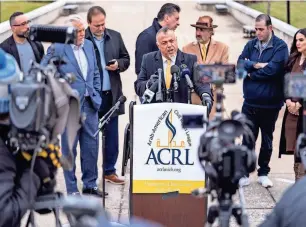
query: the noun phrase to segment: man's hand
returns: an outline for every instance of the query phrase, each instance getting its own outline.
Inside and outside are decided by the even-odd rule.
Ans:
[[[116,59],[114,59],[112,61],[114,60],[115,62],[115,63],[109,66],[106,66],[105,68],[110,71],[114,71],[118,69],[118,63]]]
[[[210,95],[206,93],[203,93],[202,96],[202,102],[203,106],[206,106],[207,108],[208,115],[210,114],[212,107],[213,104],[212,99]]]
[[[269,64],[267,63],[256,63],[254,66],[254,68],[259,69],[263,68],[267,65]]]

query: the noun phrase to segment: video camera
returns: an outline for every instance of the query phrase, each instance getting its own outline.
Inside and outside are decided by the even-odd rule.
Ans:
[[[77,92],[71,88],[69,84],[73,81],[73,75],[62,75],[58,69],[61,64],[66,64],[61,58],[55,58],[50,61],[46,68],[35,62],[32,62],[31,67],[28,74],[20,75],[20,80],[10,85],[10,100],[9,113],[11,128],[9,135],[10,147],[17,151],[26,151],[33,156],[35,152],[38,152],[49,144],[56,144],[58,140],[58,136],[62,134],[67,126],[69,143],[70,141],[69,153],[68,157],[62,156],[60,161],[63,168],[69,170],[73,168],[73,157],[72,148],[76,133],[80,126],[79,99]],[[72,43],[76,41],[76,30],[71,27],[62,27],[34,25],[30,29],[29,38],[33,41]]]
[[[303,108],[302,114],[303,112],[303,128],[302,132],[298,137],[296,144],[296,152],[295,154],[296,158],[300,159],[303,164],[305,170],[306,168],[306,69],[304,72],[300,73],[288,73],[285,75],[284,88],[284,93],[286,98],[296,98],[301,99],[301,100]]]
[[[73,82],[73,74],[61,74],[59,68],[61,65],[66,63],[63,58],[52,58],[46,68],[35,62],[31,62],[31,67],[28,73],[24,74],[19,71],[19,79],[13,82],[6,81],[5,75],[1,75],[0,84],[5,85],[9,88],[9,123],[8,144],[11,150],[15,153],[20,152],[29,154],[31,162],[31,172],[32,174],[36,157],[37,157],[43,149],[47,148],[49,144],[57,145],[59,142],[59,136],[63,134],[66,129],[69,152],[66,156],[62,155],[59,159],[61,166],[66,170],[72,170],[74,163],[73,146],[77,132],[81,126],[80,103],[78,92],[72,89],[69,83]],[[70,44],[76,42],[77,32],[75,28],[71,27],[60,27],[47,25],[32,25],[28,35],[29,40],[35,41]],[[7,74],[9,71],[16,72],[11,69],[12,64],[8,65],[2,64],[2,72]],[[28,224],[34,223],[34,216],[31,209]],[[10,55],[4,53],[6,59]],[[16,63],[15,68],[19,68]]]
[[[236,78],[240,79],[246,76],[244,70],[240,68],[236,69],[235,65],[231,64],[216,64],[212,65],[194,65],[194,77],[195,83],[213,83],[216,87],[217,96],[216,113],[214,119],[208,122],[202,115],[191,115],[183,116],[183,127],[190,128],[201,128],[206,125],[206,130],[200,139],[200,144],[198,150],[198,154],[199,160],[203,168],[209,179],[205,189],[197,189],[192,192],[194,196],[201,197],[209,194],[213,195],[212,199],[218,199],[219,206],[211,206],[209,210],[207,221],[208,226],[213,224],[218,216],[221,227],[225,227],[229,226],[230,215],[234,215],[238,224],[244,226],[248,226],[248,221],[243,206],[243,193],[241,188],[239,191],[242,207],[233,205],[232,197],[236,192],[239,187],[239,180],[246,175],[254,171],[256,167],[256,156],[254,150],[250,150],[246,147],[238,144],[236,140],[243,136],[245,139],[254,141],[254,137],[250,128],[251,124],[244,115],[235,110],[231,114],[231,119],[222,120],[222,109],[224,96],[222,90],[223,84],[236,84]]]

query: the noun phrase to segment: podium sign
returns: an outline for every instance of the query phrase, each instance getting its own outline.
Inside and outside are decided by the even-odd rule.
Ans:
[[[182,123],[183,115],[194,114],[200,114],[206,117],[206,107],[198,105],[193,105],[178,103],[157,103],[159,104],[137,105],[134,106],[133,147],[133,168],[132,193],[165,193],[177,191],[181,194],[190,194],[192,190],[205,186],[205,174],[198,159],[198,150],[200,138],[204,131],[203,128],[197,129],[193,129],[183,128]]]

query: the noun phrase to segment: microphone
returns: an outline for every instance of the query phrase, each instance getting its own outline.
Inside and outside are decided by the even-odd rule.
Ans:
[[[156,102],[163,102],[163,97],[161,85],[162,79],[162,74],[161,76],[162,70],[161,68],[158,68],[158,92],[156,94]]]
[[[187,84],[189,88],[191,91],[192,93],[194,90],[194,86],[192,80],[191,80],[189,75],[191,74],[191,73],[188,67],[186,66],[188,65],[182,64],[181,67],[181,76],[184,76],[186,79]]]
[[[171,74],[173,75],[174,79],[174,85],[173,83],[174,87],[174,90],[177,91],[178,87],[177,77],[180,71],[180,68],[178,66],[174,65],[172,66],[171,67]]]
[[[103,127],[104,124],[108,123],[109,119],[114,112],[118,109],[121,104],[125,103],[127,99],[126,98],[125,96],[121,96],[113,107],[100,119],[99,124],[102,122],[102,126],[97,130],[93,136],[95,138],[99,132]]]
[[[114,106],[113,108],[118,109],[120,105],[125,103],[127,99],[126,98],[125,96],[121,96],[121,98],[120,96],[117,102]]]
[[[144,93],[142,97],[143,101],[142,103],[151,103],[152,99],[153,99],[158,86],[158,81],[156,81],[149,87],[151,88],[147,88]]]
[[[57,43],[76,44],[77,31],[75,27],[69,26],[63,26],[43,25],[32,25],[30,28],[29,36],[30,40],[35,41],[46,42]]]

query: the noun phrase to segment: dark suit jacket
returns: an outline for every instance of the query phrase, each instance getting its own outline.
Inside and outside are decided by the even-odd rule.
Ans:
[[[13,36],[11,36],[8,38],[0,44],[0,48],[1,48],[6,52],[12,55],[16,60],[19,66],[19,68],[21,67],[20,62],[20,60],[16,44],[14,40]],[[41,63],[40,62],[44,55],[44,48],[41,42],[36,41],[32,41],[28,39],[28,41],[30,44],[33,50],[36,60],[37,63]]]
[[[87,59],[88,67],[87,75],[85,80],[74,54],[73,50],[70,44],[64,44],[56,43],[52,45],[48,48],[46,56],[42,59],[41,65],[46,66],[51,58],[56,57],[62,57],[67,60],[67,64],[62,65],[58,68],[61,74],[72,73],[75,75],[76,79],[71,85],[72,88],[78,91],[81,103],[83,103],[86,90],[86,88],[91,99],[94,108],[97,112],[101,105],[100,89],[101,90],[100,76],[97,65],[95,55],[94,48],[91,42],[87,40],[84,41],[83,49]]]
[[[156,74],[158,68],[164,69],[163,68],[162,56],[160,51],[156,51],[144,55],[141,66],[141,70],[134,84],[135,91],[138,96],[142,97],[142,96],[146,89],[146,84],[152,74]],[[194,55],[184,53],[178,50],[175,65],[180,66],[185,63],[189,69],[191,73],[191,79],[194,85],[195,91],[201,98],[202,93],[207,93],[212,96],[209,82],[206,84],[196,84],[193,79],[193,66],[197,61],[197,57]],[[178,90],[177,95],[174,96],[174,102],[184,103],[188,103],[188,88],[187,83],[185,77],[181,77],[179,82],[179,86]],[[165,90],[165,81],[163,78],[162,83],[162,89]],[[155,98],[154,98],[152,102],[155,102]],[[165,94],[164,97],[165,99]]]
[[[104,53],[106,63],[112,59],[116,59],[119,67],[117,71],[109,71],[111,87],[113,102],[113,106],[118,101],[119,97],[123,95],[122,88],[122,83],[120,73],[126,71],[130,64],[130,57],[128,52],[126,48],[120,33],[116,31],[110,29],[106,29],[105,32]],[[92,34],[88,27],[86,30],[86,39],[90,40],[93,44],[100,74],[101,88],[103,83],[103,75],[101,63],[100,54],[95,42]],[[119,110],[120,111],[115,112],[113,116],[118,116],[116,115],[124,114],[125,112],[124,104],[121,104]]]
[[[135,58],[135,71],[137,75],[140,73],[142,59],[144,54],[159,50],[156,43],[156,34],[161,27],[162,26],[158,23],[157,18],[154,18],[153,22],[151,26],[147,28],[139,34],[136,41]]]

